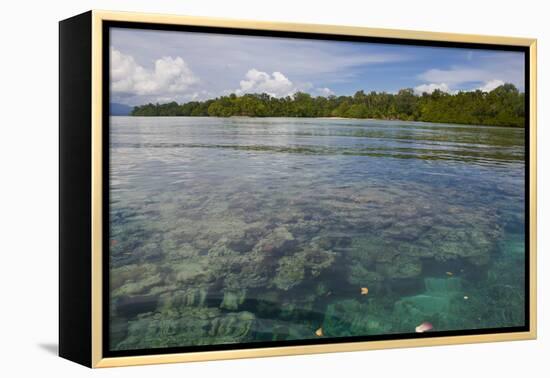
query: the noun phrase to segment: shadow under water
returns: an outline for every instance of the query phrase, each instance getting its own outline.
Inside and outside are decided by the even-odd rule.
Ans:
[[[524,234],[524,130],[473,126],[361,120],[218,118],[148,118],[112,117],[110,160],[110,349],[118,350],[401,333],[412,333],[420,323],[431,322],[435,331],[522,326],[524,322],[525,245]]]

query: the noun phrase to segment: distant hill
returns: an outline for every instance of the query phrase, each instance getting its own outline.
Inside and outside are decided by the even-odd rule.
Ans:
[[[133,109],[133,107],[123,104],[115,103],[111,103],[110,106],[110,115],[113,116],[126,116],[130,115]]]

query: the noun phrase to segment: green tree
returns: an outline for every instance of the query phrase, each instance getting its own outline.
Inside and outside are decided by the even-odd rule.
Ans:
[[[402,89],[396,94],[373,91],[367,94],[361,89],[352,96],[321,96],[313,97],[310,93],[298,92],[291,96],[277,98],[265,93],[238,95],[233,94],[203,101],[191,101],[180,105],[175,102],[163,104],[149,104],[133,107],[132,116],[212,116],[221,117],[240,116],[263,117],[338,117],[392,119],[433,122],[525,127],[525,94],[520,92],[513,84],[504,84],[487,93],[480,90],[451,94],[438,90],[417,96],[411,88]]]

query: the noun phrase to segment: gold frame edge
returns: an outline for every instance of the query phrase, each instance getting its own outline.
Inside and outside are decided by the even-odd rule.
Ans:
[[[525,38],[404,30],[316,24],[301,24],[203,17],[92,10],[92,121],[92,244],[91,249],[92,291],[91,295],[92,307],[92,367],[96,368],[218,360],[344,352],[411,347],[418,347],[508,341],[532,340],[537,338],[537,266],[536,257],[537,235],[537,140],[536,135],[537,85],[537,40],[533,38]],[[530,106],[529,110],[530,130],[530,169],[529,173],[530,185],[530,236],[529,264],[530,288],[529,298],[530,308],[530,331],[521,332],[390,340],[386,341],[351,342],[331,344],[244,349],[168,354],[157,354],[123,357],[103,357],[102,344],[102,159],[102,21],[120,21],[182,25],[209,26],[258,30],[301,32],[435,41],[492,44],[529,47],[530,61]]]
[[[102,345],[102,263],[102,244],[103,240],[102,233],[103,229],[102,220],[102,116],[102,90],[103,86],[102,73],[102,18],[97,16],[96,12],[92,11],[92,104],[91,120],[92,160],[92,222],[91,269],[92,285],[91,290],[92,312],[91,325],[92,329],[91,362],[92,367],[98,366],[103,356]]]
[[[529,129],[530,143],[529,147],[530,151],[529,160],[530,164],[529,171],[529,201],[530,206],[529,213],[529,223],[530,227],[529,242],[529,285],[530,291],[529,295],[530,303],[530,334],[534,340],[537,336],[537,42],[535,38],[529,45],[530,64],[529,71],[530,75],[529,79],[530,87]]]

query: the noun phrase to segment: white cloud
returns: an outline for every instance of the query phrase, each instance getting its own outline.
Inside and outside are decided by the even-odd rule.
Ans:
[[[496,79],[488,81],[484,84],[484,85],[476,89],[480,90],[484,92],[489,92],[502,85],[505,84],[504,81]]]
[[[144,31],[129,30],[122,28],[112,28],[110,42],[121,51],[131,53],[138,62],[145,63],[162,56],[178,56],[185,50],[185,61],[202,80],[200,84],[220,96],[228,87],[234,92],[235,82],[243,78],[243,74],[253,67],[268,73],[281,72],[295,84],[309,82],[331,87],[332,83],[355,83],[365,66],[375,67],[384,64],[415,59],[414,55],[399,48],[381,48],[376,45],[304,39],[268,38],[257,36],[218,35],[207,33],[185,33],[148,30]],[[139,46],[148,46],[145,50]]]
[[[433,93],[437,89],[445,93],[454,94],[459,91],[451,89],[447,83],[441,82],[443,83],[432,83],[419,85],[414,88],[415,94],[420,95],[425,92],[429,94]],[[492,79],[494,80],[485,81],[483,85],[466,91],[471,91],[480,90],[484,92],[489,92],[505,83],[504,81],[497,79]]]
[[[330,96],[335,94],[332,90],[327,87],[322,87],[324,88],[316,88],[316,91],[322,96],[326,96],[324,97]]]
[[[476,55],[475,61],[476,67],[461,65],[455,65],[445,69],[432,68],[417,75],[417,78],[428,83],[444,83],[453,90],[472,91],[478,90],[489,91],[505,83],[512,83],[521,91],[524,87],[524,65],[522,56],[517,53],[502,53],[497,56],[493,55]],[[469,52],[467,57],[469,60],[473,53]]]
[[[425,92],[429,94],[433,93],[436,89],[446,93],[453,93],[456,91],[452,91],[446,83],[442,82],[443,83],[437,83],[423,84],[415,87],[414,89],[415,93],[420,95],[421,94]]]
[[[418,75],[418,78],[433,83],[445,83],[450,86],[463,83],[474,82],[482,82],[487,80],[488,72],[482,69],[455,67],[447,70],[431,69]]]
[[[180,57],[175,58],[166,56],[156,60],[153,69],[149,70],[139,65],[131,55],[124,54],[114,48],[111,48],[110,60],[111,66],[111,90],[116,93],[123,93],[131,95],[154,95],[181,94],[187,91],[195,84],[199,82],[198,77],[193,73],[184,60]]]
[[[275,97],[282,97],[291,95],[299,89],[283,74],[277,71],[272,73],[271,75],[265,72],[253,68],[248,71],[245,76],[245,80],[240,80],[240,88],[235,91],[238,96],[247,93],[266,93]]]

